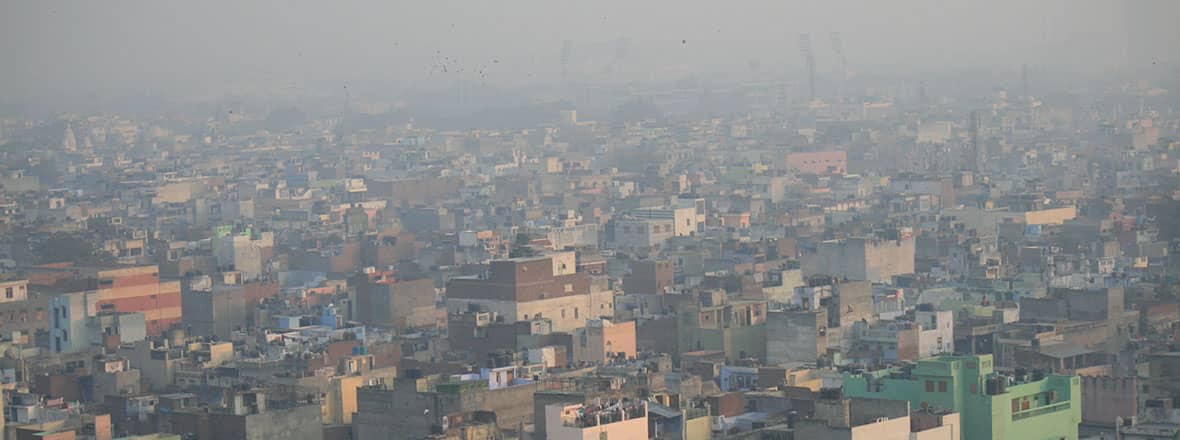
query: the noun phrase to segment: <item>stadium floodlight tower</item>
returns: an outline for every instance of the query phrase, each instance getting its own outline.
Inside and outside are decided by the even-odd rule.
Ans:
[[[801,33],[799,36],[799,46],[801,55],[802,55],[804,64],[807,69],[810,100],[814,101],[816,97],[815,88],[815,70],[816,68],[814,55],[812,48],[810,33]]]
[[[847,61],[842,42],[841,36],[839,32],[831,32],[830,37],[833,53],[839,58],[841,65],[841,81],[846,81],[848,76]]]

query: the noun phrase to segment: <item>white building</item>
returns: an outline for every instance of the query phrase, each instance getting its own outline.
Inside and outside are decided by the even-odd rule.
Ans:
[[[631,216],[640,219],[648,219],[673,220],[673,232],[676,237],[691,236],[703,230],[703,222],[698,222],[697,208],[695,204],[688,206],[657,208],[642,208],[631,211]]]
[[[648,219],[624,218],[614,221],[614,235],[615,246],[619,248],[648,248],[663,244],[669,239],[675,236],[674,223],[673,219]]]
[[[931,357],[939,354],[954,353],[954,324],[952,311],[920,311],[915,311],[915,319],[921,328],[918,335],[919,353],[919,358]]]

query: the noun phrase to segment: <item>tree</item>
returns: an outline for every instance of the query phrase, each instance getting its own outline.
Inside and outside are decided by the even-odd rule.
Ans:
[[[514,242],[515,246],[525,246],[530,242],[530,238],[527,234],[523,233],[518,233],[515,238]]]
[[[35,243],[34,248],[34,254],[40,263],[52,263],[69,262],[80,265],[100,265],[112,263],[115,259],[111,255],[101,250],[93,243],[80,235],[65,233],[54,233],[48,237]]]

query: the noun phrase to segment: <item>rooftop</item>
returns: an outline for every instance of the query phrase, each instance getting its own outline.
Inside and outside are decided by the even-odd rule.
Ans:
[[[563,426],[581,429],[620,422],[627,420],[646,417],[648,406],[646,400],[640,400],[624,398],[620,399],[610,399],[596,403],[585,405],[581,404],[566,406],[561,410],[561,419]]]

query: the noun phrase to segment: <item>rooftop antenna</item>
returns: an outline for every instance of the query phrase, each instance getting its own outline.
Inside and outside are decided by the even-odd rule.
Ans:
[[[802,32],[799,36],[799,45],[801,54],[806,68],[807,68],[810,100],[815,100],[815,61],[811,41],[810,34]]]

